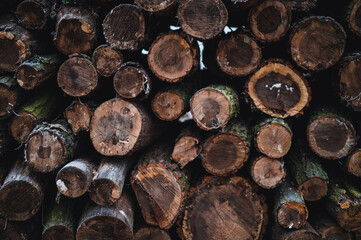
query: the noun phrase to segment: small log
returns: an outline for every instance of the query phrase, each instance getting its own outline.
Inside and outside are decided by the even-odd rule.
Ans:
[[[303,198],[300,192],[296,189],[287,181],[281,184],[278,188],[274,198],[274,214],[275,220],[281,227],[289,229],[299,229],[306,224],[306,220],[308,219],[308,210],[306,206]]]
[[[361,37],[361,1],[359,0],[353,0],[349,7],[347,16],[347,20],[349,27],[353,33],[354,33],[360,37]]]
[[[228,19],[228,12],[226,7],[222,1],[214,0],[185,0],[180,2],[178,9],[178,17],[183,30],[188,34],[192,36],[203,40],[207,40],[213,38],[219,34],[223,30],[227,23]]]
[[[152,12],[159,13],[165,12],[171,9],[176,5],[178,1],[176,0],[135,0],[136,4],[141,8],[146,11]]]
[[[54,76],[58,68],[62,62],[62,58],[56,54],[51,54],[49,55],[44,55],[42,56],[36,55],[31,58],[20,64],[15,73],[15,77],[20,87],[27,90],[31,90],[34,89],[47,80],[51,77]]]
[[[59,170],[56,176],[55,182],[59,192],[64,195],[71,198],[76,198],[81,196],[87,192],[91,184],[96,173],[95,170],[95,165],[93,159],[88,157],[78,158],[70,162],[63,167]]]
[[[252,73],[256,70],[260,63],[262,56],[262,52],[256,41],[245,33],[241,32],[240,33],[228,34],[225,39],[220,40],[216,52],[216,60],[219,67],[221,71],[233,77],[239,77],[246,76]]]
[[[280,158],[286,155],[291,147],[293,134],[291,129],[289,125],[285,120],[277,118],[268,118],[261,121],[255,125],[253,129],[255,145],[258,151],[262,153],[271,158]]]
[[[25,160],[34,171],[45,173],[54,171],[62,166],[72,159],[77,144],[77,140],[74,135],[70,127],[65,120],[60,120],[51,124],[45,123],[36,126],[29,136],[24,149]]]
[[[15,13],[18,19],[19,24],[28,29],[35,29],[40,30],[44,29],[49,17],[51,5],[51,1],[45,0],[25,0],[18,4],[17,8]]]
[[[95,111],[91,121],[90,137],[94,147],[100,154],[107,156],[122,156],[136,151],[147,146],[154,141],[161,131],[161,129],[156,129],[156,123],[148,112],[144,108],[143,106],[137,103],[133,103],[120,99],[111,99],[100,105]]]
[[[18,104],[19,100],[19,88],[15,78],[14,78],[10,76],[0,76],[0,118],[5,118],[9,116],[13,113],[13,111]]]
[[[250,11],[249,16],[250,26],[253,34],[259,41],[264,42],[272,42],[279,41],[286,34],[290,27],[291,21],[291,11],[287,4],[282,1],[276,0],[267,0],[262,2],[256,6]]]
[[[265,189],[272,189],[277,187],[283,180],[286,176],[286,171],[284,166],[284,162],[278,159],[273,159],[266,156],[260,156],[252,161],[251,162],[251,175],[254,182],[258,185]]]
[[[86,96],[93,92],[98,86],[98,77],[97,72],[91,61],[86,57],[82,55],[75,55],[67,60],[61,65],[57,74],[57,81],[60,88],[67,94],[74,97],[79,97]]]
[[[66,55],[77,53],[86,53],[90,52],[93,48],[96,38],[97,33],[96,28],[96,23],[97,15],[88,11],[87,10],[75,7],[63,7],[57,15],[56,29],[53,41],[58,50],[62,53]]]
[[[351,122],[347,117],[333,111],[325,108],[315,109],[311,115],[307,129],[307,136],[309,145],[314,152],[319,156],[323,158],[330,159],[339,159],[345,157],[351,153],[355,146],[357,141],[356,134],[355,130]]]
[[[318,3],[321,0],[286,0],[285,2],[289,8],[293,11],[300,11],[307,12],[316,7]]]
[[[210,130],[220,129],[227,125],[229,120],[237,116],[239,111],[239,102],[237,94],[233,89],[227,86],[219,85],[213,85],[202,89],[196,92],[192,97],[190,101],[190,107],[193,119],[201,129],[209,131]]]
[[[197,50],[198,48],[196,42],[187,37],[183,34],[180,34],[176,32],[170,32],[168,33],[163,33],[158,36],[149,49],[148,58],[148,64],[152,72],[160,79],[164,81],[173,83],[178,82],[190,75],[197,70],[199,64],[198,59],[199,54]]]
[[[10,145],[11,141],[10,139],[10,135],[8,134],[8,130],[6,122],[0,121],[0,157],[5,153]]]
[[[294,28],[290,37],[290,51],[292,58],[297,64],[297,65],[306,70],[317,71],[324,70],[329,68],[339,61],[344,52],[346,41],[346,34],[342,26],[331,17],[316,16],[303,19]]]
[[[114,76],[113,80],[114,88],[120,97],[128,99],[137,99],[142,100],[146,99],[149,95],[151,91],[151,81],[150,77],[147,72],[139,63],[133,62],[127,62],[122,65],[117,71]]]
[[[345,231],[334,221],[328,218],[324,217],[318,217],[316,220],[312,221],[312,225],[314,228],[319,234],[323,240],[351,240],[352,238],[352,234]]]
[[[170,160],[172,149],[171,141],[165,141],[155,145],[140,158],[137,165],[131,174],[131,185],[133,189],[145,220],[149,225],[158,226],[163,229],[169,229],[177,219],[182,209],[186,195],[188,191],[189,185],[188,179],[184,173],[180,171],[177,165]]]
[[[104,157],[101,161],[89,190],[90,190],[89,196],[96,204],[104,206],[105,205],[112,205],[117,202],[120,197],[122,193],[126,177],[128,171],[132,165],[132,159],[128,158],[110,158]]]
[[[309,240],[321,240],[321,238],[314,228],[307,222],[302,228],[290,230],[284,229],[276,224],[273,226],[272,231],[272,240],[302,240],[300,239]]]
[[[288,63],[284,64],[279,60],[269,60],[261,68],[250,77],[246,84],[246,91],[253,105],[259,110],[273,117],[284,118],[301,114],[303,110],[309,104],[311,91],[306,81],[301,74],[294,70],[292,66]]]
[[[121,52],[117,50],[106,44],[105,44],[98,46],[94,51],[92,57],[92,62],[96,69],[99,74],[105,77],[109,77],[115,73],[123,63],[123,56]]]
[[[240,177],[232,177],[230,178],[208,178],[192,192],[192,194],[185,209],[185,214],[183,219],[182,230],[185,239],[200,239],[204,240],[209,239],[251,239],[258,240],[262,239],[263,232],[267,223],[267,207],[262,197],[257,194],[255,190],[248,181]]]
[[[142,47],[146,39],[146,32],[145,19],[143,14],[140,8],[136,6],[128,4],[120,4],[111,10],[105,18],[103,22],[103,31],[106,41],[112,46],[120,50],[136,51]]]
[[[127,191],[123,191],[122,195],[114,205],[110,206],[102,206],[89,202],[85,208],[80,219],[76,235],[77,240],[99,239],[120,240],[133,240],[133,227],[134,209],[132,201]]]
[[[167,232],[164,231],[158,228],[152,227],[144,227],[140,229],[139,229],[134,236],[134,240],[171,240],[171,239]]]
[[[250,149],[251,145],[251,139],[250,135],[246,126],[243,122],[238,119],[234,119],[227,124],[220,132],[214,135],[207,139],[203,146],[202,155],[201,153],[202,164],[206,171],[214,175],[222,176],[231,174],[239,170],[248,159]]]
[[[361,177],[361,149],[358,148],[350,154],[347,158],[345,163],[347,168],[347,171],[351,174],[358,177]]]
[[[90,132],[90,123],[93,113],[91,109],[87,103],[83,103],[77,100],[74,100],[70,106],[66,108],[64,112],[64,116],[71,127],[74,134],[77,135],[82,131]]]

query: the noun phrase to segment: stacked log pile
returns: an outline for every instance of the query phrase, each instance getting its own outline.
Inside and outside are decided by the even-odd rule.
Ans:
[[[29,0],[0,1],[0,239],[44,240],[159,239],[268,240],[325,239],[342,240],[361,239],[361,147],[359,141],[361,128],[361,0],[333,1],[319,0]]]

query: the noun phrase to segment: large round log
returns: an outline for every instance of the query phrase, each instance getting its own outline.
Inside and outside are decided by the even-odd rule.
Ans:
[[[361,35],[361,20],[360,22],[361,16],[361,1],[359,0],[353,0],[349,7],[347,17],[347,19],[349,27],[352,31],[354,33],[360,37]]]
[[[28,29],[33,29],[42,30],[45,26],[48,21],[48,19],[50,12],[51,5],[51,1],[45,0],[25,0],[18,4],[18,5],[16,9],[16,15],[19,20],[19,24]]]
[[[146,11],[153,12],[165,12],[170,9],[176,5],[178,1],[176,0],[135,0],[136,4],[141,8]]]
[[[92,62],[96,69],[99,74],[105,77],[109,77],[114,74],[123,63],[123,56],[121,52],[116,49],[113,48],[107,44],[105,44],[98,46],[94,51],[92,57]]]

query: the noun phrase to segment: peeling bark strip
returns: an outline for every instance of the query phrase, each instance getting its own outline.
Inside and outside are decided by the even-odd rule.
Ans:
[[[52,124],[44,123],[36,126],[29,136],[24,149],[25,160],[34,171],[45,173],[54,171],[72,159],[77,144],[77,140],[72,132],[70,127],[65,120],[60,120]]]
[[[273,117],[284,118],[301,114],[304,108],[309,105],[311,91],[306,81],[301,74],[295,71],[291,65],[287,63],[285,64],[281,63],[280,60],[270,60],[263,65],[257,72],[252,75],[246,85],[246,91],[253,105],[261,111]]]
[[[352,240],[352,234],[345,231],[334,221],[330,219],[320,217],[311,223],[314,228],[324,240]]]
[[[96,23],[97,15],[88,11],[84,9],[73,7],[64,7],[58,12],[57,19],[55,35],[53,40],[55,45],[60,52],[66,55],[77,53],[87,53],[92,50],[95,42],[97,33],[96,30]]]
[[[227,23],[228,19],[228,12],[226,7],[222,1],[214,0],[185,0],[180,2],[178,9],[178,17],[183,30],[188,34],[196,38],[200,39],[205,40],[213,38],[219,34],[223,30]]]
[[[103,32],[106,40],[111,46],[116,48],[120,50],[124,50],[135,51],[141,48],[146,38],[146,34],[145,19],[143,14],[140,8],[136,6],[128,4],[120,4],[111,10],[105,18],[103,24]]]
[[[138,230],[134,236],[134,240],[171,240],[171,239],[167,232],[164,231],[160,229],[153,227],[144,227],[139,230]]]
[[[278,159],[274,159],[264,156],[259,156],[259,157],[252,161],[251,164],[251,174],[252,178],[256,184],[263,188],[268,189],[272,189],[277,187],[283,180],[286,176],[286,171],[284,166],[284,162]]]
[[[102,206],[96,205],[89,201],[84,210],[80,219],[76,235],[76,239],[81,240],[98,239],[121,240],[133,240],[133,235],[134,207],[132,203],[132,199],[127,191],[123,191],[122,195],[114,205],[110,206]]]
[[[354,33],[359,36],[361,36],[361,20],[360,22],[361,16],[361,1],[359,0],[353,0],[349,8],[347,16],[347,20],[349,25],[349,27],[352,31]]]
[[[311,225],[307,222],[302,228],[296,230],[292,230],[284,229],[276,224],[272,227],[272,240],[321,240],[320,236],[319,235]]]
[[[6,122],[0,121],[0,157],[6,152],[10,144],[10,135],[8,134],[8,130]]]
[[[82,102],[75,100],[77,101],[73,101],[71,105],[65,109],[64,114],[64,116],[71,127],[74,134],[78,136],[79,132],[84,131],[89,132],[90,130],[90,123],[93,113],[88,104],[86,103],[80,103]]]
[[[37,213],[41,206],[44,192],[44,186],[39,176],[35,173],[27,166],[22,158],[18,159],[4,181],[0,189],[0,210],[2,217],[6,218],[9,220],[19,221],[23,221],[27,220]]]
[[[56,176],[55,182],[59,192],[64,195],[71,198],[76,198],[81,196],[87,192],[93,180],[95,172],[95,167],[93,159],[87,157],[76,159],[70,162],[63,167],[59,170]]]
[[[318,3],[321,0],[285,0],[286,5],[291,8],[292,11],[302,11],[307,12],[316,7]]]
[[[94,147],[100,154],[107,156],[122,156],[136,151],[147,146],[155,140],[161,130],[156,128],[156,124],[149,113],[140,104],[126,101],[121,99],[111,99],[100,105],[95,111],[91,121],[90,137]]]
[[[109,77],[114,74],[123,63],[123,56],[121,52],[117,50],[106,44],[105,44],[98,46],[94,51],[92,57],[92,62],[96,69],[99,74],[105,77]]]
[[[255,37],[259,40],[263,42],[274,42],[279,40],[286,34],[289,29],[291,22],[291,11],[288,7],[283,1],[273,0],[268,0],[261,3],[255,7],[251,10],[249,20],[251,29]]]
[[[49,15],[51,6],[51,1],[45,0],[26,0],[19,3],[16,9],[16,15],[19,20],[19,24],[28,29],[33,29],[42,30],[45,26],[48,20]]]
[[[19,88],[15,78],[14,78],[10,76],[0,76],[0,118],[5,118],[9,116],[13,113],[13,111],[18,104],[19,100]]]
[[[166,33],[160,34],[157,38],[153,43],[149,49],[148,58],[148,64],[153,73],[159,78],[164,81],[175,83],[181,81],[184,77],[188,76],[197,70],[199,64],[198,61],[198,47],[195,41],[188,38],[183,34],[175,32]]]
[[[339,61],[344,52],[346,41],[346,34],[342,26],[331,17],[316,16],[307,18],[296,24],[290,37],[290,50],[292,58],[297,64],[297,65],[306,70],[318,71],[327,69],[329,68]]]
[[[263,232],[267,223],[267,208],[261,196],[257,194],[248,181],[240,177],[224,178],[209,178],[196,188],[192,194],[185,209],[185,213],[183,221],[182,229],[185,239],[189,240],[192,239],[206,240],[211,239],[248,239],[257,240],[262,239]]]
[[[176,5],[178,1],[176,0],[135,0],[136,4],[141,8],[146,11],[153,12],[163,12],[168,10]]]
[[[145,220],[149,225],[158,226],[163,229],[169,229],[177,219],[181,213],[185,198],[187,194],[189,187],[188,179],[184,173],[180,171],[177,165],[170,160],[172,149],[171,141],[166,140],[155,145],[140,158],[137,165],[131,175],[131,184]]]

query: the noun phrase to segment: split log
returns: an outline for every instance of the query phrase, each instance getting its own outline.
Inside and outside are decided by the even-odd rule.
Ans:
[[[44,92],[39,92],[31,98],[22,106],[20,108],[18,112],[11,120],[9,126],[9,131],[14,139],[20,142],[25,142],[28,138],[29,135],[36,125],[44,121],[49,119],[54,111],[58,103],[57,102],[58,98],[54,93],[50,91]]]
[[[319,156],[328,159],[339,159],[347,156],[354,148],[356,144],[356,133],[352,124],[347,117],[335,112],[329,109],[321,108],[313,111],[310,115],[310,120],[307,129],[307,136],[309,145],[314,152]]]
[[[158,226],[163,229],[169,229],[177,219],[182,209],[186,195],[188,191],[189,185],[188,179],[184,173],[178,168],[177,164],[171,162],[170,157],[171,159],[172,148],[171,141],[165,141],[155,145],[140,158],[137,165],[131,174],[131,184],[145,220],[149,225]]]
[[[34,171],[45,173],[54,171],[62,166],[72,159],[77,144],[77,140],[72,132],[70,127],[65,120],[60,120],[51,124],[45,123],[36,126],[29,136],[24,149],[25,160]]]
[[[90,132],[90,123],[93,112],[89,105],[87,103],[83,103],[77,100],[73,101],[71,105],[65,109],[64,114],[64,116],[71,127],[74,134],[77,135],[82,131]]]
[[[274,202],[274,216],[276,221],[281,227],[289,229],[299,229],[306,224],[306,220],[308,219],[308,210],[306,206],[303,198],[300,192],[296,189],[288,182],[286,181],[279,186],[275,195]]]
[[[250,8],[256,4],[257,4],[259,0],[223,0],[229,10],[242,10]]]
[[[273,117],[284,118],[301,114],[303,110],[308,104],[311,98],[310,96],[311,92],[306,81],[301,74],[294,70],[292,66],[288,63],[284,64],[279,60],[270,60],[264,64],[261,68],[250,77],[246,84],[246,91],[253,105],[261,111]]]
[[[262,153],[271,158],[280,158],[286,155],[291,147],[293,134],[291,129],[289,125],[285,120],[277,118],[268,118],[261,121],[255,125],[253,129],[255,145],[258,151]]]
[[[164,231],[158,228],[152,227],[144,227],[140,229],[139,229],[134,236],[134,240],[171,240],[171,239],[167,232]]]
[[[154,74],[160,79],[164,81],[173,83],[178,82],[190,75],[197,70],[199,65],[198,60],[199,55],[197,50],[198,48],[196,41],[192,40],[191,38],[187,38],[184,34],[180,34],[176,32],[161,33],[154,42],[149,49],[148,58],[148,63],[149,67]]]
[[[316,220],[312,221],[312,225],[316,231],[317,231],[323,240],[350,240],[353,238],[352,237],[351,233],[349,233],[343,230],[337,223],[330,219],[323,217],[318,217]]]
[[[71,198],[76,198],[81,196],[87,192],[91,184],[96,173],[95,170],[95,165],[93,159],[88,157],[79,158],[72,161],[67,164],[58,171],[55,181],[59,192],[64,195]]]
[[[351,174],[358,177],[361,177],[361,149],[358,148],[350,154],[347,158],[345,163],[347,168],[347,171]]]
[[[0,76],[0,118],[5,118],[9,116],[13,113],[13,111],[18,104],[19,102],[19,88],[15,78],[11,76]]]
[[[209,178],[196,188],[192,194],[185,209],[185,215],[183,219],[182,231],[185,239],[199,239],[203,240],[212,239],[248,239],[257,240],[262,239],[263,232],[267,223],[267,207],[264,202],[262,197],[258,195],[248,181],[240,177],[233,177],[231,178]]]
[[[10,135],[8,134],[8,130],[6,122],[0,121],[0,157],[7,151],[9,146],[10,146]]]
[[[103,31],[106,41],[112,46],[120,50],[136,51],[141,48],[144,43],[146,39],[146,32],[145,19],[143,14],[140,8],[136,6],[128,4],[120,4],[111,10],[105,18],[103,24]]]
[[[127,158],[114,158],[104,157],[101,161],[89,190],[90,190],[89,196],[96,204],[104,206],[105,205],[114,205],[121,196],[126,178],[127,173],[132,165],[133,159]]]
[[[223,30],[227,23],[228,19],[228,12],[226,7],[222,1],[214,0],[185,0],[180,2],[178,9],[178,17],[183,30],[188,34],[192,36],[203,40],[207,40],[213,38],[219,34]]]
[[[294,28],[290,38],[290,50],[292,58],[297,64],[297,65],[306,70],[318,71],[327,69],[329,68],[339,61],[344,52],[346,41],[346,34],[342,26],[331,17],[315,16],[313,17],[307,18],[299,22]]]
[[[131,198],[127,191],[123,191],[122,195],[114,205],[110,206],[104,206],[96,205],[90,202],[86,206],[80,219],[76,235],[76,239],[81,240],[96,239],[123,240],[129,240],[133,239],[133,227],[134,209]]]
[[[202,164],[206,171],[214,175],[220,176],[227,175],[235,172],[240,169],[243,165],[248,159],[251,145],[251,138],[246,125],[242,121],[238,119],[234,119],[227,124],[220,132],[214,135],[207,139],[203,146],[202,155],[201,153]]]
[[[44,55],[42,56],[36,55],[22,63],[20,65],[16,70],[15,77],[18,83],[23,89],[30,90],[34,89],[54,75],[62,62],[62,58],[56,54],[52,54],[48,55]]]
[[[139,63],[133,62],[127,62],[120,66],[120,67],[116,72],[113,79],[114,88],[118,95],[123,98],[130,99],[137,99],[142,100],[146,99],[149,95],[151,91],[151,81],[150,77],[147,72]]]
[[[225,39],[220,40],[217,48],[216,55],[216,60],[219,67],[221,71],[233,77],[239,77],[246,76],[252,73],[256,70],[260,63],[262,56],[262,52],[256,41],[245,33],[241,32],[240,33],[228,34]]]
[[[307,222],[302,228],[295,230],[287,230],[280,227],[275,224],[272,229],[272,240],[321,240],[320,236],[319,235],[311,225]]]
[[[278,159],[273,159],[266,156],[260,156],[252,161],[251,162],[251,175],[254,182],[261,187],[265,189],[271,189],[276,188],[280,184],[286,176],[286,171],[284,166],[284,162]]]
[[[349,7],[347,17],[348,24],[351,31],[360,37],[361,37],[361,20],[360,22],[361,16],[361,1],[359,0],[353,0]]]
[[[121,52],[117,50],[106,44],[105,44],[98,46],[94,51],[92,57],[92,62],[96,69],[99,74],[105,77],[109,77],[114,74],[123,63],[123,56]]]
[[[60,88],[67,94],[74,97],[79,97],[86,96],[93,92],[98,86],[98,77],[97,72],[91,61],[87,57],[83,55],[75,55],[68,59],[61,65],[57,74],[57,81]]]
[[[190,107],[193,119],[201,129],[209,131],[210,130],[220,129],[227,125],[229,120],[237,116],[239,112],[239,102],[237,94],[233,89],[227,86],[219,85],[213,85],[202,89],[196,92],[193,96],[190,101]]]
[[[77,53],[86,53],[90,52],[93,48],[96,38],[97,33],[96,28],[96,23],[97,15],[88,11],[84,9],[73,7],[63,7],[57,15],[57,20],[55,33],[53,41],[58,50],[62,53],[66,55]]]
[[[51,1],[45,0],[25,0],[18,4],[17,8],[15,13],[18,19],[19,24],[28,29],[35,29],[40,30],[44,29],[49,17],[51,5]]]
[[[94,148],[103,155],[108,156],[122,156],[136,151],[147,146],[155,140],[162,130],[160,129],[156,129],[156,123],[143,106],[137,103],[133,103],[120,99],[111,99],[100,105],[95,111],[91,121],[90,135]]]
[[[272,42],[279,41],[286,34],[290,27],[291,21],[291,11],[289,7],[283,1],[273,0],[267,0],[254,7],[250,12],[249,15],[250,26],[253,34],[259,41],[264,42]]]

